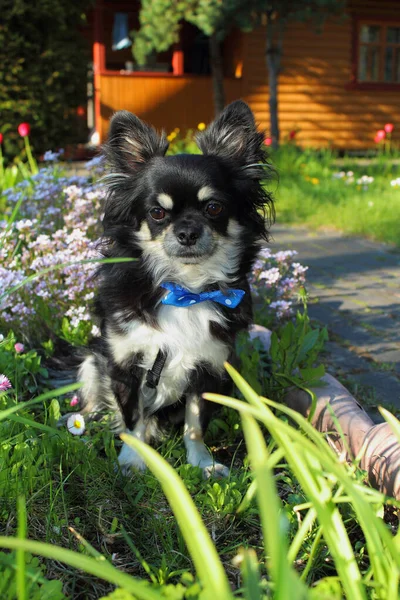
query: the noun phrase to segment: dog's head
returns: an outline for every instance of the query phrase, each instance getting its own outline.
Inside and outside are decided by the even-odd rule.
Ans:
[[[262,185],[265,174],[266,155],[263,134],[257,131],[252,112],[244,102],[237,101],[227,107],[221,114],[197,139],[202,155],[187,155],[165,156],[168,146],[165,137],[127,111],[116,112],[111,121],[109,138],[105,151],[111,171],[106,178],[108,190],[104,221],[105,233],[127,254],[130,248],[141,256],[156,284],[171,279],[194,289],[215,282],[227,282],[238,277],[239,272],[248,270],[260,240],[267,238],[267,228],[272,212],[272,200]]]

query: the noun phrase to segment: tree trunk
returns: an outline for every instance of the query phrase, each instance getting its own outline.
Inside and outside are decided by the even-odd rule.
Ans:
[[[269,99],[270,121],[270,135],[272,139],[272,146],[275,150],[279,146],[280,134],[278,116],[278,101],[277,97],[278,83],[278,72],[276,67],[276,63],[271,54],[267,54],[267,58],[269,81]]]
[[[215,32],[209,39],[209,46],[210,62],[212,78],[214,103],[215,115],[216,117],[222,111],[225,105],[224,81],[223,74],[223,64],[221,52],[221,45],[217,38]]]
[[[278,81],[281,68],[281,62],[283,39],[283,22],[281,18],[277,17],[279,19],[278,28],[278,40],[275,39],[275,27],[272,18],[272,10],[267,15],[266,42],[266,59],[269,82],[269,99],[270,121],[270,133],[272,140],[272,146],[275,150],[279,145],[280,135],[278,113]]]

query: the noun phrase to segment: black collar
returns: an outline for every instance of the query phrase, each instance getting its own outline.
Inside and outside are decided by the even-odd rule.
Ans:
[[[147,371],[146,378],[146,383],[147,387],[153,389],[157,388],[163,368],[164,368],[167,357],[167,352],[160,349],[158,353],[151,369]]]

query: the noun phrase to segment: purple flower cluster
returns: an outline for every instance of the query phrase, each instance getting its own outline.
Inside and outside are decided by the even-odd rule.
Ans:
[[[291,250],[278,252],[274,254],[268,249],[262,249],[254,266],[250,282],[252,291],[256,299],[262,302],[263,307],[272,309],[278,320],[288,317],[292,314],[293,306],[293,299],[300,286],[304,285],[305,281],[305,274],[308,268],[303,266],[299,263],[293,261],[298,252]]]
[[[56,165],[41,169],[31,182],[24,181],[6,193],[9,210],[22,198],[18,219],[8,229],[6,221],[0,223],[0,320],[17,331],[23,329],[25,333],[33,334],[45,322],[54,330],[59,331],[63,318],[67,317],[72,328],[78,327],[81,321],[87,322],[95,335],[99,330],[90,324],[88,304],[94,294],[95,285],[92,277],[97,263],[82,264],[78,261],[100,258],[95,241],[99,235],[99,224],[104,194],[103,186],[94,180],[93,176],[68,176]],[[29,281],[11,293],[6,293],[31,276],[35,276],[44,271],[42,275]]]

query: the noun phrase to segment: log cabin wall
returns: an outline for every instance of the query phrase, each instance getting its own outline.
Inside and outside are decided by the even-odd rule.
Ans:
[[[111,74],[102,74],[100,78],[101,100],[101,139],[104,140],[107,134],[109,120],[112,114],[117,110],[123,109],[131,111],[157,128],[169,132],[178,126],[183,132],[189,129],[196,129],[200,122],[209,123],[213,117],[213,98],[210,77],[184,75],[180,76],[140,74],[125,75]],[[226,97],[228,102],[241,97],[241,79],[230,78],[225,80]]]
[[[297,130],[296,139],[300,145],[317,147],[330,146],[341,149],[358,150],[375,147],[374,138],[376,131],[390,121],[395,124],[394,140],[400,143],[400,85],[372,84],[354,82],[357,66],[354,52],[357,41],[357,24],[365,19],[372,22],[387,23],[400,26],[400,0],[350,0],[346,18],[332,19],[324,25],[322,34],[318,34],[310,27],[303,24],[291,24],[285,33],[282,66],[278,90],[279,118],[282,138],[286,139],[290,131]],[[265,28],[261,28],[246,37],[246,46],[243,70],[243,96],[255,112],[258,122],[268,131],[269,126],[268,87],[268,78],[263,51],[265,47]]]
[[[284,41],[284,53],[278,91],[280,128],[282,139],[286,139],[292,129],[297,131],[296,139],[300,145],[320,147],[331,146],[338,149],[359,150],[375,147],[374,134],[388,122],[395,123],[394,139],[400,142],[400,83],[358,83],[357,78],[357,43],[361,22],[400,25],[400,0],[349,0],[347,15],[341,19],[330,19],[325,25],[321,34],[316,33],[312,27],[294,23],[287,28]],[[102,141],[106,137],[109,119],[113,112],[120,109],[127,109],[160,128],[170,131],[177,127],[183,130],[196,127],[199,122],[209,122],[213,116],[212,85],[210,76],[140,73],[122,74],[103,69],[97,76],[100,111],[100,132]],[[265,61],[265,28],[261,27],[249,34],[238,34],[229,40],[226,48],[236,67],[228,69],[225,82],[227,103],[241,97],[250,104],[260,125],[267,131],[269,126],[268,79]],[[398,57],[400,74],[400,48]]]

